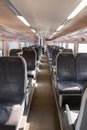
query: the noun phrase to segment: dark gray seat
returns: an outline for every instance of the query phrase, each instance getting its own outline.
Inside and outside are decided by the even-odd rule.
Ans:
[[[71,91],[69,94],[70,88],[72,88],[74,84],[74,88],[76,85],[74,81],[75,81],[75,59],[73,54],[64,53],[60,53],[57,57],[57,74],[56,72],[57,80],[57,87],[59,98],[59,103],[61,107],[62,105],[62,101],[63,95],[71,94]]]
[[[59,102],[60,106],[62,106],[63,96],[76,96],[81,95],[83,88],[83,82],[76,82],[75,75],[75,58],[73,54],[67,53],[60,53],[57,58],[57,75],[56,73],[57,79],[56,83],[57,85],[57,89],[59,97]]]
[[[35,77],[36,65],[36,52],[32,49],[24,49],[23,52],[22,56],[25,60],[27,64],[27,74],[29,78],[34,78]]]
[[[24,60],[20,57],[0,57],[0,129],[3,128],[7,128],[9,130],[14,129],[14,130],[18,129],[21,118],[21,117],[23,114],[24,109],[25,105],[25,100],[27,89],[27,76],[26,64]]]
[[[18,56],[18,53],[23,51],[20,50],[22,49],[11,49],[9,53],[10,56]]]
[[[59,48],[56,48],[52,50],[52,66],[56,66],[56,58],[57,54],[61,51],[59,51]]]
[[[60,53],[57,59],[57,85],[59,97],[59,102],[61,107],[62,103],[62,99],[64,95],[68,96],[72,95],[77,96],[82,95],[82,92],[84,88],[87,81],[87,53],[81,53],[77,54],[75,58],[74,59],[74,55],[72,54],[66,53],[62,53],[61,55]]]
[[[79,82],[83,82],[87,81],[87,53],[78,53],[75,59],[76,61],[76,81]]]
[[[74,81],[61,81],[63,82],[59,81],[57,82],[58,84],[59,95],[60,94],[64,95],[62,94],[67,95],[77,95],[82,94],[83,87],[82,89],[82,87],[83,83],[82,85],[78,83],[77,83]]]

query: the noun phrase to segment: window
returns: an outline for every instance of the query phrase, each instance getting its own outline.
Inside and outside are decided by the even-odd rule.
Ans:
[[[68,49],[72,49],[74,52],[74,43],[68,43]]]
[[[0,56],[3,56],[3,49],[2,40],[0,40]]]
[[[66,43],[62,43],[62,47],[66,48]]]
[[[14,41],[10,41],[9,44],[9,50],[14,49],[19,49],[19,45],[18,42]]]
[[[62,45],[62,43],[58,43],[59,47],[63,46]]]
[[[21,42],[21,48],[25,47],[26,45],[26,43],[25,42]]]
[[[79,43],[78,46],[78,52],[83,53],[87,53],[87,44],[81,43]]]
[[[0,56],[3,56],[3,50],[0,49]]]

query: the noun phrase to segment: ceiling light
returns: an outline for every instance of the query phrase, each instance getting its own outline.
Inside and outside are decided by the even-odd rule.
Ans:
[[[37,32],[33,29],[30,30],[35,33]]]
[[[82,0],[81,2],[76,8],[68,17],[67,19],[71,19],[75,17],[81,10],[87,6],[87,0]]]
[[[55,35],[57,33],[55,32],[52,34]]]
[[[23,16],[21,16],[17,15],[17,19],[18,17],[26,26],[30,26],[30,25]]]
[[[65,25],[62,25],[58,27],[57,30],[57,31],[61,30],[64,26]]]

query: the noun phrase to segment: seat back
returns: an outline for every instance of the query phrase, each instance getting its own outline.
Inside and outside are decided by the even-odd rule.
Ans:
[[[10,56],[18,56],[17,52],[18,53],[21,52],[21,49],[11,49],[9,53]]]
[[[64,54],[65,52],[68,53],[73,53],[72,49],[63,49]]]
[[[87,89],[86,89],[83,95],[81,103],[79,115],[76,122],[75,129],[76,130],[87,130]]]
[[[56,66],[57,68],[57,72],[56,70],[57,74],[57,79],[59,80],[70,81],[71,79],[71,81],[75,80],[75,59],[73,54],[65,53],[59,53],[57,56]]]
[[[26,72],[26,65],[24,61],[21,57],[0,57],[0,104],[3,103],[17,103],[21,102],[24,96],[24,92],[26,84],[27,77],[25,76],[27,75]]]
[[[35,47],[34,48],[36,52],[36,56],[38,57],[36,57],[38,62],[39,58],[39,47],[37,46]]]
[[[75,59],[76,63],[76,80],[79,81],[87,81],[87,53],[78,53]]]
[[[26,49],[24,50],[22,55],[25,60],[27,64],[27,69],[28,71],[33,70],[35,70],[36,58],[36,52],[32,49]]]
[[[52,50],[52,65],[56,65],[56,57],[59,52],[59,48],[56,49],[56,48]]]

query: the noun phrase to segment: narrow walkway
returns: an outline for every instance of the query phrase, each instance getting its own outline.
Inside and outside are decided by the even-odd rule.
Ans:
[[[36,86],[35,91],[34,93],[32,102],[30,111],[28,120],[29,126],[28,130],[60,130],[60,125],[58,116],[56,106],[54,97],[52,88],[52,84],[49,68],[49,64],[47,63],[47,59],[43,57],[42,62],[40,64],[40,71],[38,76],[37,87]]]

